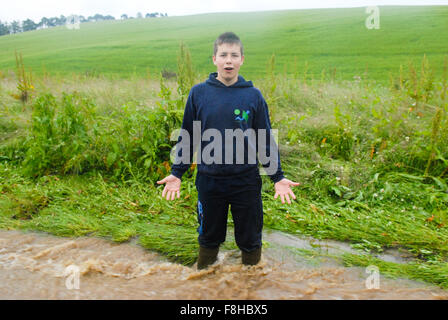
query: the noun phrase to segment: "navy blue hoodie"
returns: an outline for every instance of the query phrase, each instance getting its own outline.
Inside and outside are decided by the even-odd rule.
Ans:
[[[217,163],[213,162],[208,164],[203,161],[198,162],[198,172],[213,176],[237,177],[253,170],[258,170],[258,163],[261,162],[264,168],[268,168],[267,157],[271,160],[271,167],[274,171],[270,170],[266,171],[274,183],[284,178],[280,163],[280,158],[277,145],[272,135],[271,126],[267,104],[259,89],[255,88],[251,81],[247,81],[239,74],[237,82],[232,85],[228,86],[216,79],[218,72],[210,73],[209,79],[192,87],[187,100],[183,119],[182,128],[189,134],[188,149],[186,149],[187,142],[179,135],[175,153],[176,160],[172,167],[171,173],[181,179],[182,175],[186,172],[192,163],[194,150],[196,152],[198,145],[205,152],[207,145],[215,140],[214,136],[207,139],[203,137],[205,130],[212,129],[221,134],[222,140],[219,144],[222,155],[222,161]],[[259,156],[258,141],[258,135],[255,144],[249,142],[248,136],[244,136],[244,146],[238,145],[237,139],[231,140],[233,148],[233,160],[230,164],[226,160],[226,152],[230,152],[225,148],[225,129],[240,129],[244,131],[251,128],[256,132],[262,131],[256,129],[265,129],[266,134],[264,155],[265,161],[256,157],[255,161],[249,161],[248,150],[249,146],[255,147]],[[193,136],[193,121],[200,121],[200,136],[195,142]],[[237,161],[237,147],[244,148],[244,163]],[[189,160],[184,163],[179,163],[183,150],[189,150]],[[214,148],[209,147],[210,155],[215,155]],[[270,150],[274,150],[272,158]],[[274,149],[270,144],[274,143]],[[230,153],[228,159],[232,158]]]

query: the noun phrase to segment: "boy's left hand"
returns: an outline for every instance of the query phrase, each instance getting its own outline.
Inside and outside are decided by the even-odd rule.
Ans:
[[[283,179],[274,184],[275,190],[275,194],[274,199],[275,199],[280,195],[282,203],[284,204],[285,202],[285,197],[289,205],[291,202],[289,195],[291,195],[293,199],[297,199],[293,192],[291,188],[291,186],[297,186],[301,183],[289,181],[291,180],[284,178]]]

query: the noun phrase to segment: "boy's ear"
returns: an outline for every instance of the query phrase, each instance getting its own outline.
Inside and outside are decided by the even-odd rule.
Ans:
[[[216,65],[216,56],[214,55],[213,54],[212,59],[214,64]]]
[[[241,60],[241,66],[243,64],[244,60],[244,55],[242,55]]]

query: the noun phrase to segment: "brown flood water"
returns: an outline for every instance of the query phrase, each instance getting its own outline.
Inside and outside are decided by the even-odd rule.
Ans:
[[[330,260],[316,265],[289,250],[287,246],[306,247],[301,239],[280,233],[266,233],[264,239],[272,245],[265,249],[260,265],[249,267],[241,266],[240,253],[236,251],[225,251],[221,253],[219,261],[209,269],[197,271],[195,266],[189,267],[169,262],[162,256],[144,249],[133,242],[118,244],[103,239],[83,237],[79,238],[61,238],[41,233],[0,230],[0,299],[209,299],[396,299],[448,299],[448,291],[421,283],[402,279],[396,280],[387,279],[380,274],[379,288],[367,289],[366,280],[371,274],[366,272],[366,268],[346,268]]]

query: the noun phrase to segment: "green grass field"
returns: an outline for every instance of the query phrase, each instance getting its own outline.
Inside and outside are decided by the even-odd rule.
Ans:
[[[152,19],[139,19],[81,24],[80,30],[72,30],[62,27],[0,37],[0,70],[15,69],[14,50],[22,52],[25,64],[37,74],[47,73],[64,75],[71,73],[106,74],[125,77],[135,73],[141,76],[156,74],[163,69],[175,71],[177,50],[180,41],[184,41],[191,51],[195,69],[204,75],[215,70],[211,60],[213,43],[219,34],[226,31],[233,31],[239,35],[245,47],[246,61],[240,72],[248,78],[262,77],[266,71],[266,64],[271,55],[276,54],[277,72],[303,73],[307,62],[309,77],[320,78],[323,71],[328,75],[336,71],[336,79],[351,79],[356,75],[362,76],[366,71],[369,79],[388,80],[389,74],[398,72],[400,65],[407,66],[409,61],[420,61],[425,53],[436,73],[440,75],[443,57],[448,51],[448,6],[427,6],[401,7],[380,7],[380,30],[370,30],[365,27],[365,21],[368,16],[364,8],[296,10],[244,13],[222,13]]]
[[[295,191],[297,198],[290,206],[274,199],[274,186],[267,176],[263,176],[264,227],[295,234],[346,241],[363,254],[341,256],[346,265],[378,265],[382,274],[421,280],[448,289],[448,64],[446,30],[448,7],[388,7],[381,10],[381,30],[366,30],[364,9],[287,11],[237,14],[215,14],[162,19],[121,21],[82,25],[77,31],[61,28],[0,37],[0,66],[11,71],[0,74],[0,229],[38,230],[61,236],[98,236],[121,242],[137,237],[143,247],[160,252],[175,261],[191,266],[197,259],[197,193],[194,185],[195,167],[184,175],[180,198],[171,203],[161,198],[162,187],[155,183],[170,172],[170,134],[181,126],[186,96],[191,85],[215,69],[210,60],[213,41],[219,33],[230,28],[241,35],[246,47],[247,62],[241,72],[250,75],[268,103],[273,127],[278,129],[282,166],[288,179],[302,183]],[[390,247],[410,254],[414,260],[406,264],[392,263],[378,259],[379,254]],[[23,53],[25,66],[37,71],[45,64],[46,74],[35,73],[32,79],[15,69],[14,48]],[[196,72],[190,73],[188,58],[178,59],[179,40],[184,40],[190,49]],[[164,68],[174,71],[183,70],[176,79],[164,80],[156,71]],[[341,81],[363,73],[368,62],[368,77]],[[321,72],[337,67],[337,79]],[[313,78],[302,69],[305,60],[314,74]],[[424,54],[437,74],[432,77]],[[297,59],[298,72],[289,66]],[[225,248],[233,250],[236,246],[228,241]],[[283,75],[285,61],[289,75]]]

